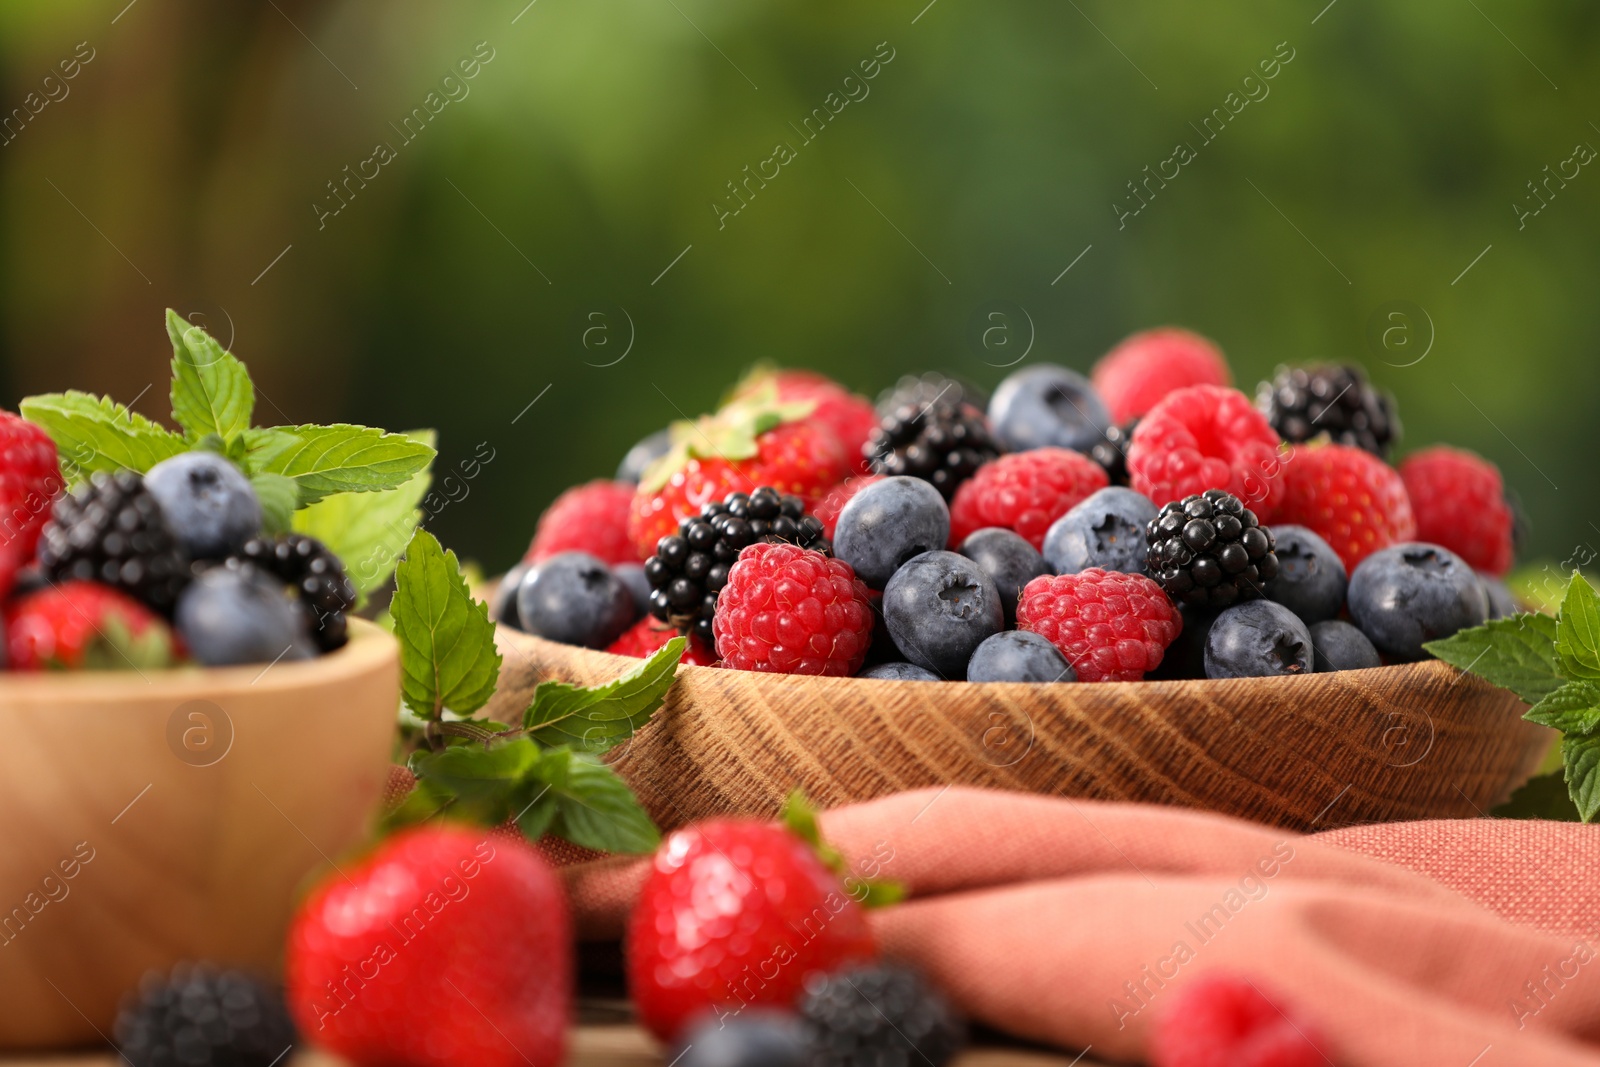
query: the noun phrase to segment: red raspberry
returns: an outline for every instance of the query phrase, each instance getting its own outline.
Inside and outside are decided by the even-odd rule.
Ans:
[[[850,392],[842,385],[816,372],[804,370],[756,371],[736,388],[734,399],[749,397],[771,382],[775,386],[777,401],[784,403],[812,401],[815,405],[809,417],[831,429],[842,445],[854,473],[865,474],[869,471],[863,445],[880,420],[870,400]]]
[[[1045,534],[1056,519],[1109,482],[1104,469],[1083,454],[1062,448],[1048,447],[1001,456],[982,466],[959,487],[950,505],[951,526],[950,545],[959,546],[969,534],[986,527],[1003,527],[1015,531],[1039,550]]]
[[[831,489],[811,510],[812,514],[823,523],[825,536],[831,540],[834,536],[839,516],[846,504],[858,493],[869,485],[882,480],[883,475],[863,475],[848,478]]]
[[[1321,1067],[1332,1062],[1323,1050],[1330,1048],[1316,1026],[1263,993],[1258,983],[1242,976],[1211,972],[1197,977],[1174,992],[1153,1028],[1149,1057],[1153,1067]]]
[[[362,859],[325,878],[300,907],[293,920],[286,949],[286,995],[298,1029],[308,1040],[354,1063],[412,1067],[555,1067],[563,1058],[573,976],[572,935],[564,889],[549,865],[523,841],[446,826],[429,826],[393,835]]]
[[[1514,515],[1506,500],[1501,475],[1496,466],[1473,453],[1444,446],[1431,447],[1410,455],[1398,468],[1416,517],[1416,540],[1437,544],[1456,552],[1474,568],[1497,576],[1505,573],[1512,566],[1514,551],[1513,535]]]
[[[1127,461],[1131,488],[1149,497],[1157,507],[1213,487],[1228,490],[1250,507],[1264,524],[1276,521],[1284,492],[1278,435],[1242,391],[1210,385],[1196,385],[1172,391],[1143,417],[1134,430]]]
[[[9,592],[18,571],[32,560],[39,537],[51,514],[53,500],[64,488],[55,445],[43,429],[10,412],[0,411],[0,597]]]
[[[1331,444],[1298,446],[1287,467],[1285,496],[1278,521],[1306,526],[1323,538],[1339,555],[1349,573],[1371,553],[1396,543],[1415,540],[1419,531],[1402,477],[1376,456],[1354,446]]]
[[[524,561],[533,562],[562,552],[575,550],[589,553],[607,563],[638,562],[640,558],[627,531],[629,512],[636,487],[625,482],[596,480],[566,490],[542,513]]]
[[[1182,617],[1157,583],[1145,576],[1091,568],[1075,574],[1034,578],[1023,588],[1017,608],[1017,629],[1034,631],[1053,643],[1070,662],[1080,682],[1137,681],[1160,664],[1166,649],[1182,630]]]
[[[1095,364],[1090,381],[1109,409],[1114,421],[1119,424],[1144,415],[1170,392],[1194,385],[1230,386],[1232,381],[1231,373],[1222,352],[1213,342],[1197,334],[1176,327],[1164,327],[1136,333],[1122,341]]]
[[[173,658],[173,637],[165,622],[136,600],[108,586],[92,581],[72,580],[21,596],[5,608],[5,632],[8,668],[20,671],[52,669],[96,669],[107,670],[158,669],[171,665]]]
[[[866,587],[847,563],[788,543],[758,543],[744,548],[729,573],[727,584],[718,595],[713,630],[725,666],[735,669],[796,674],[851,676],[860,668],[870,644],[873,620]]]
[[[744,820],[713,820],[675,832],[660,847],[630,919],[625,945],[629,991],[642,1022],[661,1039],[671,1041],[691,1018],[712,1008],[733,1013],[754,1005],[792,1009],[809,977],[833,972],[845,963],[873,959],[877,952],[864,911],[808,843],[786,828]]]
[[[650,616],[646,616],[625,632],[606,649],[610,653],[638,658],[647,658],[681,633],[676,628]],[[679,663],[686,665],[712,666],[717,659],[699,639],[691,637]]]
[[[685,431],[685,441],[661,482],[642,482],[632,501],[628,519],[628,531],[640,559],[649,558],[661,538],[677,532],[682,519],[698,513],[705,502],[722,500],[732,492],[749,492],[760,486],[770,486],[781,492],[801,497],[808,509],[849,472],[850,464],[835,434],[822,424],[806,421],[786,422],[753,436],[744,434],[744,448],[731,441],[724,448],[728,427],[714,419],[700,428]]]

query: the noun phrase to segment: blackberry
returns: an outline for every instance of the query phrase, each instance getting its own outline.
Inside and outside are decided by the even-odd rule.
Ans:
[[[1263,596],[1263,585],[1278,575],[1279,567],[1272,530],[1260,525],[1254,513],[1237,497],[1218,488],[1166,504],[1146,528],[1149,548],[1146,559],[1148,572],[1176,602],[1197,607],[1219,608]]]
[[[809,980],[799,1010],[815,1067],[920,1067],[924,1064],[940,1067],[952,1059],[965,1041],[965,1025],[943,996],[926,983],[916,972],[899,965],[869,965],[853,967]]]
[[[56,499],[50,521],[45,525],[38,546],[38,559],[45,576],[55,582],[78,579],[98,581],[121,590],[160,613],[170,617],[179,594],[190,579],[189,562],[168,525],[156,498],[147,490],[140,475],[127,469],[113,473],[95,472],[83,486]]]
[[[169,977],[153,972],[145,977],[137,994],[125,1000],[115,1024],[115,1038],[124,1061],[134,1067],[267,1067],[288,1060],[284,1055],[297,1040],[281,991],[239,971],[179,965]]]
[[[1393,443],[1400,437],[1401,429],[1392,396],[1371,386],[1360,366],[1328,364],[1301,368],[1280,368],[1272,382],[1259,384],[1256,404],[1283,439],[1295,443],[1304,442],[1326,432],[1334,442],[1354,446],[1386,459]]]
[[[967,403],[980,410],[987,409],[988,397],[986,393],[969,382],[931,371],[920,375],[904,375],[893,386],[879,393],[875,406],[880,417],[886,416],[908,403],[920,407],[941,401],[957,404]]]
[[[820,520],[806,513],[799,497],[782,494],[772,487],[760,487],[748,494],[737,491],[722,500],[705,503],[699,515],[681,521],[678,533],[661,539],[654,554],[643,566],[651,588],[650,609],[652,615],[714,648],[713,624],[716,601],[741,550],[758,542],[787,542],[832,555]]]
[[[1126,458],[1134,430],[1139,420],[1136,418],[1120,426],[1114,425],[1108,427],[1101,439],[1090,450],[1089,457],[1104,469],[1112,486],[1127,486],[1129,482]]]
[[[864,445],[864,453],[874,474],[917,477],[932,483],[948,502],[957,488],[984,463],[999,456],[1000,449],[990,432],[986,417],[977,408],[965,403],[939,400],[927,404],[904,403],[886,415]]]
[[[318,540],[303,534],[287,533],[274,538],[253,537],[244,544],[237,557],[254,564],[294,589],[301,609],[307,617],[309,632],[320,649],[326,653],[341,647],[349,640],[346,613],[355,606],[356,592],[337,556]]]

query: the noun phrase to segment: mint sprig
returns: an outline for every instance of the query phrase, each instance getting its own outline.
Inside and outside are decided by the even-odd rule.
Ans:
[[[1581,574],[1574,571],[1556,617],[1532,613],[1516,614],[1424,645],[1431,654],[1517,694],[1530,707],[1523,718],[1562,731],[1562,752],[1567,792],[1581,821],[1592,822],[1600,815],[1600,597]]]
[[[173,375],[170,392],[173,418],[191,440],[198,440],[213,434],[227,445],[249,428],[255,400],[253,383],[243,363],[222,348],[205,330],[186,321],[171,308],[166,313],[167,332],[174,348]]]
[[[69,485],[75,485],[92,473],[129,468],[140,472],[191,447],[182,435],[177,434],[109,399],[73,390],[62,393],[44,394],[24,398],[19,405],[22,417],[44,429],[56,444]]]
[[[419,784],[384,820],[392,828],[442,817],[495,826],[512,820],[531,841],[548,833],[588,848],[621,854],[653,851],[661,836],[626,784],[600,757],[631,737],[662,704],[687,641],[677,637],[615,681],[591,688],[551,681],[538,686],[518,727],[469,716],[486,704],[496,687],[501,660],[486,604],[473,598],[453,553],[445,552],[431,533],[418,530],[396,574],[397,587],[390,609],[401,646],[403,694],[408,711],[422,723],[422,745],[407,761]]]

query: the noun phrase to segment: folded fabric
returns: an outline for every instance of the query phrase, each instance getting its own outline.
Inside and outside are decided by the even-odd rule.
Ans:
[[[1304,836],[1195,811],[948,787],[912,792],[824,813],[821,828],[859,874],[896,879],[911,892],[908,902],[873,914],[883,951],[920,967],[974,1018],[1008,1032],[1106,1060],[1140,1061],[1154,1020],[1177,988],[1212,968],[1255,976],[1325,1031],[1338,1067],[1533,1067],[1600,1064],[1600,827],[1491,820],[1389,824]],[[619,937],[648,861],[606,859],[565,868],[582,937]]]

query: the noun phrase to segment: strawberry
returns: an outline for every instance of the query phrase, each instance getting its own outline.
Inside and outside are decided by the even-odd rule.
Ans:
[[[861,900],[871,899],[863,882],[853,881],[848,891],[836,872],[843,862],[817,838],[814,819],[803,804],[790,801],[787,826],[735,819],[710,820],[675,832],[660,846],[629,923],[625,944],[628,987],[642,1022],[662,1040],[672,1040],[695,1016],[713,1009],[731,1014],[751,1005],[792,1009],[810,977],[835,971],[845,963],[875,959],[876,949]]]
[[[775,389],[779,403],[814,402],[811,419],[829,427],[840,441],[851,464],[851,474],[868,474],[869,468],[864,449],[867,439],[880,422],[871,400],[850,392],[844,386],[816,372],[805,370],[775,370],[758,366],[733,390],[732,399],[737,400],[756,395],[769,381]]]
[[[34,671],[47,669],[96,670],[157,669],[171,665],[174,658],[174,639],[166,623],[137,601],[115,589],[94,581],[73,580],[22,595],[5,608],[6,659],[11,670]]]
[[[437,824],[404,831],[388,839],[358,863],[324,879],[297,910],[288,936],[285,985],[290,1008],[302,1036],[363,1067],[554,1067],[563,1059],[573,980],[571,925],[561,883],[545,860],[523,841]]]
[[[811,418],[814,402],[778,403],[775,387],[770,383],[761,392],[732,402],[714,416],[703,417],[696,423],[679,422],[672,427],[673,447],[647,469],[632,500],[627,529],[641,558],[652,556],[660,539],[677,532],[681,520],[698,513],[704,503],[723,500],[729,493],[767,486],[802,498],[808,509],[850,472],[850,460],[832,429]]]
[[[0,597],[10,591],[17,573],[32,560],[39,537],[51,514],[53,499],[64,488],[55,445],[43,429],[11,412],[0,411]]]

